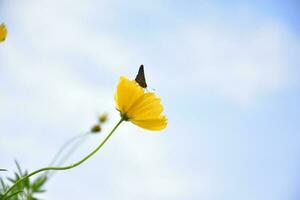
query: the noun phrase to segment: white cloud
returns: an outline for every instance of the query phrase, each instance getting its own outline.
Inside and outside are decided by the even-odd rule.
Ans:
[[[159,55],[154,62],[158,66],[156,74],[160,74],[159,78],[169,90],[179,91],[192,91],[199,94],[208,91],[219,95],[240,105],[250,105],[255,103],[257,99],[266,95],[274,93],[291,84],[296,77],[293,74],[295,70],[297,63],[296,57],[290,56],[295,54],[295,49],[299,48],[298,40],[287,28],[279,23],[262,21],[258,25],[247,27],[243,27],[239,30],[230,26],[212,23],[207,25],[195,23],[184,25],[174,30],[171,35],[166,33],[158,39],[156,45],[161,47],[158,54],[166,57],[166,59],[161,59]],[[179,81],[175,84],[174,79]]]

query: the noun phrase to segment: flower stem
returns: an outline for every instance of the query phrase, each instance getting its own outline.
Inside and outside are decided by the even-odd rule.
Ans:
[[[85,157],[79,161],[75,163],[68,166],[62,167],[47,167],[36,170],[23,177],[16,182],[2,195],[0,199],[5,199],[4,197],[10,192],[20,183],[26,179],[34,175],[44,171],[55,170],[66,170],[74,168],[78,166],[84,162],[91,157],[100,150],[103,145],[104,145],[114,132],[117,128],[124,120],[122,117],[121,119],[115,126],[105,139],[100,143],[100,145],[89,154]]]

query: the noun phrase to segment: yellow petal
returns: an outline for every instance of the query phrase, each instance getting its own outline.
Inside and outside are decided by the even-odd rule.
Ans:
[[[5,25],[3,24],[1,24],[0,27],[0,42],[3,42],[6,38],[7,34],[7,30]]]
[[[148,101],[152,99],[152,98],[150,97],[154,95],[151,93],[144,93],[144,94],[140,96],[140,97],[135,100],[134,104],[131,105],[127,114],[129,115],[133,115],[137,109],[138,110],[139,110],[139,106],[142,104],[144,104],[148,102]]]
[[[161,130],[165,128],[167,124],[167,120],[165,116],[161,116],[160,118],[144,120],[132,120],[132,124],[133,123],[140,127],[150,130]]]
[[[137,100],[136,104],[133,106],[132,107],[128,113],[129,115],[134,117],[134,116],[138,115],[143,112],[144,112],[145,109],[147,109],[147,107],[151,107],[152,105],[156,105],[160,104],[160,99],[155,96],[155,94],[151,93],[146,93],[142,96],[142,100],[141,98]]]
[[[121,77],[118,85],[116,94],[115,95],[115,99],[117,103],[117,109],[121,111],[126,113],[134,102],[138,98],[144,93],[142,88],[138,87],[135,81],[131,81],[124,77]]]
[[[133,118],[138,120],[142,120],[155,118],[161,115],[162,111],[163,111],[163,107],[160,103],[160,101],[156,101],[152,103],[147,105],[148,106],[143,107],[143,109],[137,111],[132,117]]]

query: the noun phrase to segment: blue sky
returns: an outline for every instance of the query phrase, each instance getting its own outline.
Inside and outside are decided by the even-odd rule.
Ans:
[[[13,158],[18,159],[22,165],[32,171],[47,164],[59,146],[67,139],[88,129],[95,122],[97,113],[108,111],[110,119],[101,135],[90,137],[69,161],[74,162],[93,149],[116,122],[119,116],[114,107],[113,96],[119,76],[124,75],[134,79],[140,64],[144,64],[148,83],[162,99],[169,121],[168,128],[161,132],[149,132],[127,123],[123,124],[104,149],[82,166],[70,171],[56,174],[47,186],[48,192],[43,195],[43,199],[81,199],[87,196],[92,199],[150,199],[175,200],[179,199],[236,200],[282,200],[299,198],[299,159],[300,155],[299,138],[300,91],[299,78],[299,4],[295,1],[164,1],[98,1],[92,0],[76,2],[67,0],[53,1],[31,1],[1,0],[0,5],[0,21],[7,24],[9,32],[7,41],[0,46],[0,127],[2,131],[0,138],[0,167],[14,169]]]

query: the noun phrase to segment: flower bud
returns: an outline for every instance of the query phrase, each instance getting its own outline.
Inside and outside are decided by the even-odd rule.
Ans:
[[[90,130],[91,133],[96,133],[101,132],[101,126],[98,124],[97,124],[93,126]]]
[[[99,122],[102,123],[106,122],[108,118],[108,114],[106,113],[103,114],[98,117]]]

